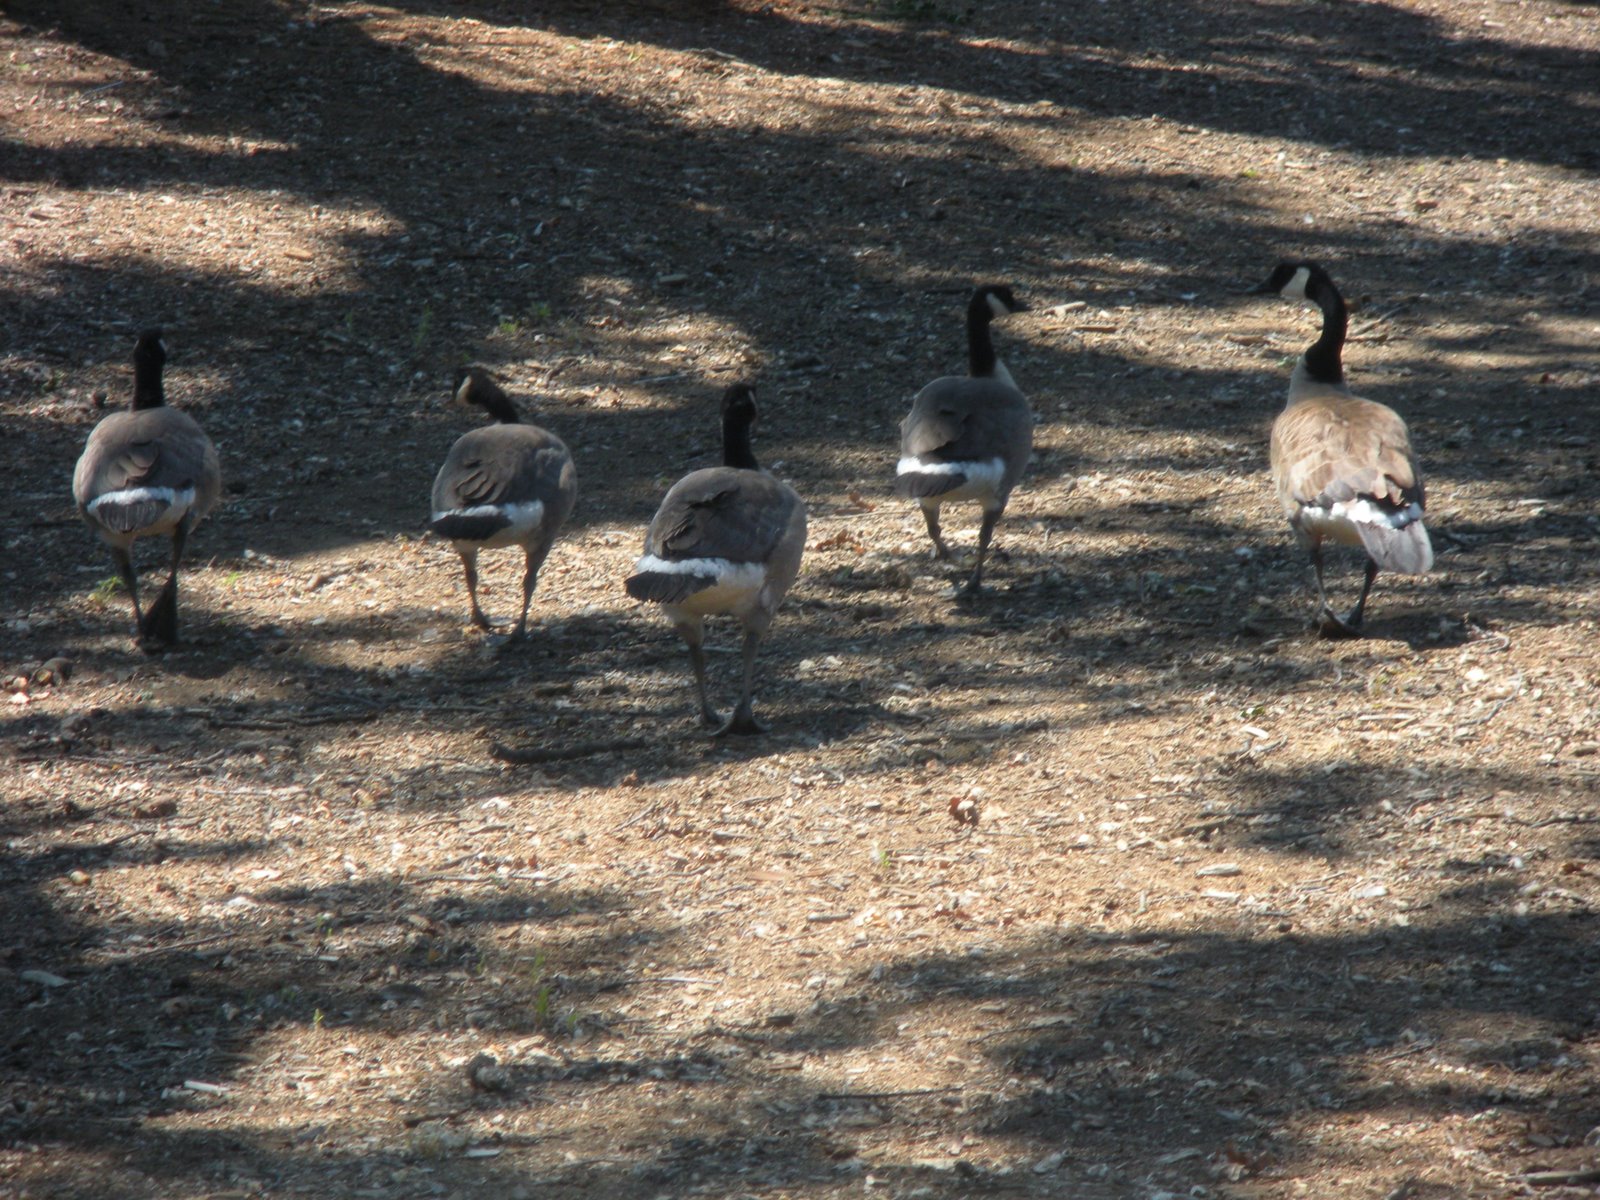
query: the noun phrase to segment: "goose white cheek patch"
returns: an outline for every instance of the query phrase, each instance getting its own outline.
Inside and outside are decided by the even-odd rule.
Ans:
[[[1281,291],[1281,295],[1287,298],[1295,300],[1307,300],[1306,288],[1310,278],[1310,270],[1303,266],[1298,268],[1293,276]]]

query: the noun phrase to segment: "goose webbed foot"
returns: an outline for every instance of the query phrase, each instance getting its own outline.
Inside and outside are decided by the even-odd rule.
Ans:
[[[1342,640],[1362,637],[1361,628],[1362,620],[1360,614],[1353,612],[1345,617],[1341,617],[1325,606],[1318,615],[1317,628],[1320,637],[1331,640]]]
[[[714,733],[714,737],[721,738],[727,736],[754,736],[768,733],[767,726],[756,720],[751,709],[740,706]]]

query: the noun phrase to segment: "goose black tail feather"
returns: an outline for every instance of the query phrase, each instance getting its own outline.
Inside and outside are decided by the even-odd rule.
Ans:
[[[637,600],[668,604],[680,602],[697,592],[713,585],[716,581],[712,576],[681,573],[655,572],[646,571],[629,577],[625,582],[625,588],[629,596]]]
[[[479,514],[445,513],[432,521],[430,527],[434,533],[443,538],[454,541],[485,541],[511,524],[505,516],[497,513]]]
[[[932,498],[963,486],[967,481],[967,477],[963,472],[950,473],[907,473],[897,476],[896,491],[901,498]]]

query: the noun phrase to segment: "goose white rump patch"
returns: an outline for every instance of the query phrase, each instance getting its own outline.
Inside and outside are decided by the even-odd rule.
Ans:
[[[1306,536],[1327,538],[1344,545],[1357,546],[1364,544],[1359,529],[1402,531],[1421,522],[1424,515],[1422,507],[1414,503],[1401,510],[1389,511],[1364,497],[1353,500],[1338,502],[1326,507],[1308,505],[1300,510],[1293,524]]]
[[[1424,510],[1420,504],[1413,503],[1400,510],[1387,510],[1364,497],[1349,501],[1337,502],[1326,508],[1318,506],[1307,506],[1301,510],[1300,523],[1327,536],[1334,535],[1336,527],[1361,525],[1384,526],[1395,529],[1403,529],[1423,518]]]
[[[144,531],[165,531],[180,522],[194,504],[195,490],[192,486],[187,488],[141,487],[124,489],[103,494],[84,507],[89,516],[96,516],[103,506],[113,508],[154,503],[162,504],[165,508],[155,520],[142,527]]]
[[[927,462],[911,455],[899,459],[896,475],[946,476],[959,474],[967,476],[962,486],[926,499],[923,503],[936,505],[954,501],[987,499],[996,496],[1005,474],[1005,462],[999,457],[981,460],[942,462]]]
[[[518,544],[542,524],[545,509],[542,501],[535,500],[512,504],[483,505],[432,513],[433,522],[447,517],[476,518],[499,517],[509,523],[480,544],[485,548],[495,548]]]
[[[664,559],[646,553],[635,565],[635,574],[675,574],[711,577],[715,583],[668,607],[698,614],[740,611],[756,603],[767,576],[767,567],[761,563],[738,563],[718,558]]]

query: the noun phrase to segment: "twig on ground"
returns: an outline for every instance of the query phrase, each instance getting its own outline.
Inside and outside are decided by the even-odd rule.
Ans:
[[[647,742],[642,738],[623,738],[547,748],[513,748],[497,742],[491,745],[490,754],[495,759],[512,764],[525,765],[570,760],[623,751],[630,751],[646,748]]]
[[[1532,1172],[1519,1177],[1522,1182],[1531,1186],[1553,1186],[1576,1185],[1600,1182],[1600,1168],[1583,1168],[1571,1170],[1559,1170]]]

